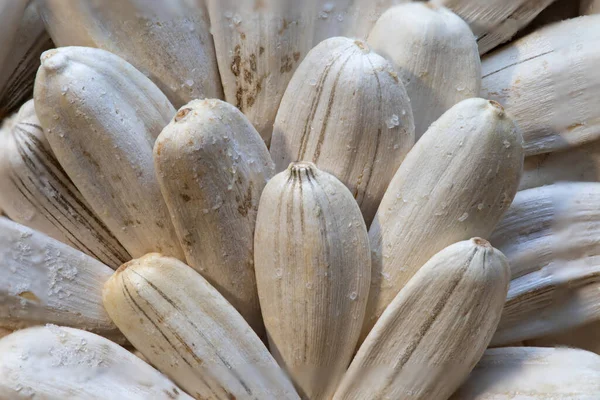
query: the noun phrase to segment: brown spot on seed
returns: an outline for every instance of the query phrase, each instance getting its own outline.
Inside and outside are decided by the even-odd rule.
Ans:
[[[240,38],[243,40],[247,39],[246,38],[246,34],[242,32],[240,34]]]
[[[247,216],[249,211],[252,207],[252,193],[253,185],[251,182],[248,187],[247,191],[241,203],[238,207],[238,211],[241,215],[245,217]]]
[[[183,200],[183,201],[188,202],[192,199],[191,198],[189,195],[181,193],[183,194],[180,195]]]
[[[261,55],[265,52],[265,48],[262,46],[260,46],[259,51],[259,55]]]
[[[89,152],[85,151],[82,152],[82,153],[84,157],[86,157],[91,164],[97,168],[101,167],[100,166],[96,160],[95,162],[95,160]]]
[[[300,52],[294,52],[293,55],[294,61],[297,62],[299,61],[300,57]]]
[[[240,75],[241,65],[241,46],[237,45],[234,50],[234,55],[233,60],[230,67],[232,72],[236,77]]]
[[[567,127],[567,129],[569,132],[581,127],[585,126],[585,123],[574,123]]]
[[[254,72],[258,71],[257,70],[257,63],[256,56],[255,54],[251,54],[249,59],[250,65],[250,69]]]
[[[177,122],[178,122],[187,116],[192,109],[190,108],[182,108],[184,109],[180,109],[175,116],[174,121]]]
[[[236,107],[242,111],[243,111],[243,95],[244,91],[242,87],[239,87],[236,92]]]
[[[20,293],[19,292],[18,296],[25,299],[38,303],[40,303],[40,299],[34,293],[30,291],[25,291]]]
[[[284,18],[283,17],[281,29],[278,32],[279,35],[282,35],[286,29],[287,29],[289,24],[287,20]]]
[[[252,74],[249,70],[245,69],[244,70],[244,79],[248,84],[252,84],[253,79],[253,75]]]
[[[280,73],[282,73],[291,72],[293,68],[291,59],[289,55],[286,55],[281,58],[281,62]]]

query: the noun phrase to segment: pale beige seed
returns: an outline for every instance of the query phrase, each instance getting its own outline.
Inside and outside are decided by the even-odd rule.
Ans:
[[[188,264],[210,282],[246,319],[259,335],[263,336],[264,332],[256,286],[254,267],[254,229],[260,196],[265,185],[274,172],[274,167],[266,147],[260,136],[243,114],[233,106],[220,100],[196,100],[181,108],[173,120],[162,132],[155,145],[154,156],[158,179]]]
[[[21,21],[27,6],[30,0],[13,0],[0,2],[0,66],[4,66],[6,61],[10,58],[10,50],[18,32]]]
[[[512,201],[520,179],[523,161],[522,138],[513,121],[497,103],[481,99],[469,99],[461,102],[452,108],[436,121],[409,153],[392,180],[385,194],[369,232],[372,257],[372,277],[369,302],[363,332],[364,337],[391,301],[428,259],[439,251],[453,243],[473,237],[488,237]]]
[[[600,122],[600,101],[596,96],[600,83],[600,76],[596,72],[600,54],[597,44],[600,37],[600,15],[577,18],[546,26],[486,56],[482,61],[482,96],[495,100],[502,104],[513,117],[523,132],[526,156],[567,149],[595,141],[600,138],[598,126]]]
[[[46,139],[35,112],[33,99],[22,106],[9,132],[3,133],[5,137],[1,139],[4,143],[0,148],[0,204],[7,215],[13,220],[35,229],[67,244],[95,258],[114,269],[131,258],[127,252],[104,224],[93,212],[79,191],[73,184],[56,159]]]
[[[92,331],[111,339],[122,342],[123,337],[107,315],[102,304],[101,292],[103,285],[113,273],[112,269],[96,260],[72,248],[45,235],[11,221],[0,216],[0,327],[10,329],[18,329],[30,326],[50,323],[64,325]]]
[[[381,15],[388,9],[395,5],[409,2],[412,0],[352,0],[352,5],[350,8],[350,13],[349,18],[347,18],[345,35],[352,38],[366,39],[369,33]]]
[[[600,219],[600,215],[596,209],[596,204],[600,199],[600,183],[569,183],[565,182],[521,191],[516,194],[512,204],[493,232],[490,241],[509,258],[513,280],[529,273],[542,270],[548,265],[600,255],[600,245],[593,238],[600,233],[596,222]]]
[[[600,304],[598,300],[600,269],[600,247],[597,240],[600,217],[597,211],[597,205],[600,200],[600,183],[562,183],[518,192],[513,204],[492,236],[492,242],[505,253],[510,262],[513,278],[500,324],[491,344],[496,346],[560,332],[600,319]]]
[[[600,356],[582,350],[570,349],[557,349],[525,347],[505,348],[487,350],[471,374],[467,381],[449,400],[504,400],[508,399],[531,400],[545,399],[592,400],[597,399],[600,392]]]
[[[222,97],[222,92],[208,15],[205,7],[199,7],[189,0],[67,0],[43,0],[40,7],[40,12],[53,39],[57,46],[80,46],[95,47],[109,51],[123,58],[145,74],[161,89],[175,106],[179,107],[194,99]]]
[[[369,290],[370,264],[367,231],[358,206],[348,189],[333,176],[318,169],[313,163],[292,163],[287,170],[276,175],[266,186],[260,201],[255,236],[255,263],[259,297],[271,350],[280,364],[291,376],[302,398],[318,399],[330,399],[350,362],[359,336]]]
[[[298,65],[313,45],[313,34],[316,18],[315,0],[304,1],[292,0],[262,0],[258,3],[251,1],[227,0],[207,0],[220,74],[226,100],[241,110],[255,127],[267,144],[270,142],[273,124],[279,104],[290,79]]]
[[[242,317],[202,276],[177,259],[162,256],[158,254],[150,254],[123,265],[104,286],[104,304],[110,316],[129,340],[148,360],[196,399],[293,399],[300,400],[293,386],[259,338]]]
[[[557,183],[562,181],[585,182],[600,182],[600,141],[596,141],[575,148],[532,156],[525,158],[523,175],[519,187],[520,191],[536,187]]]
[[[356,0],[313,0],[315,9],[315,17],[313,40],[313,47],[317,45],[322,41],[332,37],[343,36],[352,21],[353,10],[355,7]],[[308,5],[311,0],[302,2]]]
[[[398,5],[387,10],[379,19],[371,31],[367,41],[373,47],[374,51],[391,60],[401,80],[405,86],[412,105],[414,117],[416,140],[420,138],[434,121],[450,108],[462,100],[479,96],[481,85],[481,66],[475,38],[468,26],[462,19],[444,7],[433,6],[428,3],[415,2]]]
[[[10,56],[0,66],[0,119],[17,110],[21,104],[32,97],[35,75],[40,64],[40,57],[43,52],[51,48],[55,47],[46,30],[37,9],[39,1],[31,1],[25,10],[13,40],[12,45],[4,44],[9,51]],[[16,4],[21,1],[7,1],[6,4],[12,3]]]
[[[600,305],[598,300],[600,269],[600,257],[596,256],[582,261],[566,261],[560,265],[552,265],[543,270],[534,272],[519,278],[512,280],[500,323],[491,343],[492,346],[500,346],[515,342],[566,331],[575,327],[581,326],[600,319]]]
[[[600,12],[600,1],[598,0],[581,0],[580,7],[580,12],[582,15],[586,15],[599,14]]]
[[[520,30],[525,27],[541,12],[556,0],[484,0],[431,0],[432,4],[444,6],[450,9],[466,21],[469,25],[477,39],[480,54],[483,54],[508,41]]]
[[[510,271],[506,258],[483,239],[475,238],[449,246],[431,258],[400,292],[388,307],[360,348],[334,397],[335,400],[404,399],[447,399],[467,377],[489,343],[499,321],[510,278]]]
[[[155,139],[176,112],[163,93],[146,77],[121,58],[104,50],[80,47],[64,47],[44,53],[35,86],[35,108],[49,143],[57,159],[94,211],[133,257],[156,251],[184,259],[155,175],[152,153]]]
[[[581,349],[593,352],[600,355],[600,320],[598,320],[589,324],[560,333],[541,337],[536,339],[528,340],[525,342],[527,346],[538,347],[568,347]]]
[[[308,54],[295,73],[283,97],[275,122],[270,150],[278,172],[282,171],[293,161],[309,161],[341,180],[349,189],[358,203],[369,227],[385,191],[395,172],[414,143],[414,125],[411,105],[405,90],[392,66],[382,57],[372,52],[365,42],[347,38],[338,37],[324,40]]]
[[[0,340],[0,398],[15,400],[41,399],[48,400],[77,400],[81,399],[100,400],[108,399],[155,400],[189,400],[193,399],[176,386],[166,377],[125,349],[97,335],[81,330],[53,325],[19,330]]]

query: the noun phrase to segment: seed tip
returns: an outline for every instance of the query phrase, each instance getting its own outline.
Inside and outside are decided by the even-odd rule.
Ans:
[[[492,100],[488,100],[488,102],[498,113],[500,117],[503,117],[505,114],[505,110],[501,104],[496,101]]]
[[[62,68],[66,65],[68,58],[64,53],[64,52],[59,49],[52,49],[44,52],[40,57],[41,65],[45,70],[54,71],[58,70]]]
[[[489,248],[492,248],[491,244],[486,240],[482,238],[478,237],[476,237],[471,239],[474,244],[478,246]]]
[[[179,110],[175,116],[174,119],[175,122],[178,122],[185,118],[189,113],[189,112],[193,110],[190,108],[183,108]]]

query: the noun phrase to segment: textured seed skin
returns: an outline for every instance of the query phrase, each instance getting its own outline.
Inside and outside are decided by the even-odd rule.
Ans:
[[[520,191],[528,189],[557,183],[562,181],[581,182],[600,182],[600,140],[595,142],[562,151],[541,154],[525,158],[523,176],[519,188]]]
[[[170,124],[165,127],[155,144],[154,157],[158,180],[188,264],[210,282],[241,313],[260,336],[264,336],[264,331],[257,292],[254,268],[254,229],[260,196],[267,181],[274,173],[273,163],[266,147],[260,136],[243,114],[232,105],[219,100],[196,100],[181,108]]]
[[[424,134],[432,123],[451,107],[463,100],[479,96],[481,85],[481,64],[475,39],[467,24],[459,17],[447,9],[420,2],[414,2],[399,5],[388,9],[379,19],[371,31],[367,40],[374,50],[391,61],[406,89],[411,102],[414,118],[416,141]]]
[[[18,32],[19,26],[29,1],[27,0],[16,0],[12,1],[5,1],[0,4],[0,36],[1,40],[0,51],[0,66],[4,66],[10,54],[11,46]]]
[[[477,39],[480,54],[484,54],[498,46],[508,41],[520,30],[525,27],[541,12],[556,0],[538,0],[534,1],[524,0],[489,0],[485,1],[473,0],[432,0],[431,4],[447,7],[466,21],[471,28]]]
[[[449,400],[501,400],[511,398],[515,398],[531,400],[544,399],[573,399],[590,400],[596,398],[600,390],[600,356],[589,352],[577,349],[555,348],[517,347],[513,348],[501,348],[487,350],[467,381]]]
[[[144,400],[148,399],[167,400],[188,400],[192,399],[163,375],[122,347],[94,334],[81,330],[53,325],[18,330],[0,341],[0,397],[7,399],[22,400],[37,398],[51,400],[74,400],[83,398],[92,400],[119,399]]]
[[[581,0],[580,9],[580,14],[582,15],[586,15],[599,14],[600,12],[600,1],[596,0]]]
[[[279,104],[290,79],[298,65],[313,45],[313,35],[316,18],[315,0],[304,1],[290,0],[262,0],[258,3],[251,1],[225,0],[207,0],[220,74],[226,100],[241,110],[255,127],[265,142],[269,145],[274,121]]]
[[[391,301],[427,260],[439,251],[453,243],[473,237],[488,237],[512,201],[521,176],[523,160],[522,137],[513,121],[498,104],[481,99],[468,99],[457,104],[436,121],[411,150],[393,178],[383,198],[375,218],[369,230],[372,259],[372,274],[369,303],[363,329],[363,339]]]
[[[37,9],[38,1],[31,1],[25,10],[15,34],[12,43],[4,42],[5,35],[3,38],[3,44],[9,51],[10,56],[0,65],[0,118],[3,118],[13,112],[17,112],[21,105],[32,97],[35,75],[40,64],[40,57],[43,52],[51,48],[55,47],[46,30]],[[6,2],[15,4],[20,1]]]
[[[366,228],[357,204],[348,189],[333,176],[320,170],[313,163],[292,163],[287,170],[276,175],[266,186],[260,201],[255,236],[255,264],[259,297],[271,350],[280,364],[291,376],[302,398],[330,399],[351,359],[360,333],[369,287],[370,263]]]
[[[357,400],[393,398],[430,399],[444,399],[449,397],[467,377],[487,347],[499,322],[510,279],[509,265],[504,255],[480,237],[448,246],[431,258],[393,300],[359,349],[335,395],[334,400],[351,399]]]
[[[350,14],[349,18],[345,18],[346,26],[345,36],[362,39],[366,39],[369,33],[379,18],[387,9],[399,4],[410,2],[412,0],[352,0],[352,5],[350,8]]]
[[[22,106],[14,121],[14,125],[0,139],[4,143],[0,148],[0,204],[5,213],[13,220],[35,229],[69,245],[95,258],[114,269],[131,258],[127,252],[104,224],[93,212],[79,191],[73,184],[56,159],[47,141],[34,109],[34,101],[30,100]]]
[[[527,156],[563,150],[590,143],[600,138],[600,101],[596,95],[600,86],[600,75],[596,73],[600,55],[597,44],[600,39],[600,15],[593,15],[568,20],[544,27],[486,56],[482,61],[482,96],[500,102],[513,117],[523,132],[525,151]]]
[[[206,8],[195,5],[189,0],[43,0],[40,6],[40,12],[56,46],[77,46],[94,47],[106,50],[123,58],[145,74],[154,82],[177,108],[192,100],[202,98],[222,98],[222,91],[208,16]]]
[[[110,316],[134,346],[155,366],[197,399],[288,399],[299,400],[293,386],[259,338],[236,310],[227,302],[225,298],[200,275],[179,260],[155,254],[150,254],[123,265],[104,286],[104,304]]]
[[[273,136],[270,150],[278,172],[283,171],[293,161],[309,161],[315,163],[319,168],[334,175],[346,185],[357,200],[368,227],[373,218],[385,191],[395,172],[414,143],[414,124],[411,105],[403,85],[390,63],[370,50],[366,43],[348,38],[337,37],[326,40],[310,51],[293,76],[282,100],[275,122]]]
[[[600,199],[600,183],[560,183],[518,192],[513,203],[491,237],[492,243],[505,252],[511,264],[512,280],[500,324],[491,344],[497,346],[562,332],[600,319],[600,305],[597,300],[597,294],[600,289],[600,247],[595,239],[598,235],[600,216],[596,207]]]
[[[43,234],[9,220],[4,217],[0,217],[0,305],[0,327],[13,330],[47,323],[63,325],[92,331],[121,343],[124,339],[103,308],[101,293],[103,285],[113,272],[109,267],[90,257],[70,247]]]
[[[600,356],[600,343],[597,339],[600,334],[600,321],[596,321],[589,324],[563,332],[534,339],[525,342],[526,346],[539,347],[565,347],[576,348],[594,352]]]
[[[35,108],[49,143],[57,159],[93,210],[133,257],[156,251],[184,259],[155,175],[152,153],[155,139],[176,112],[162,92],[145,76],[119,57],[103,50],[79,47],[66,47],[44,52],[35,87]]]

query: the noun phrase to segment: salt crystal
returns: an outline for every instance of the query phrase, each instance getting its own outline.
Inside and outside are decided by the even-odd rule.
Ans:
[[[392,129],[400,125],[400,121],[398,115],[394,114],[393,114],[389,120],[387,120],[387,127],[390,129]]]

